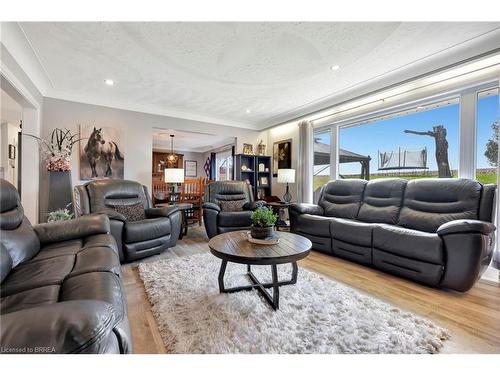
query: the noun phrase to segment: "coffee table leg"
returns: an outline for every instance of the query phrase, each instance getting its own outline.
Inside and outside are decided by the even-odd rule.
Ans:
[[[222,293],[225,291],[224,282],[224,276],[227,264],[227,262],[226,260],[222,260],[222,261],[218,278],[219,288],[220,293]]]
[[[272,306],[274,310],[280,309],[279,308],[279,288],[277,272],[277,267],[276,265],[272,265],[272,272],[273,292],[273,302]]]
[[[293,262],[292,265],[292,277],[290,281],[290,284],[296,284],[297,280],[298,273],[298,269],[297,262]]]

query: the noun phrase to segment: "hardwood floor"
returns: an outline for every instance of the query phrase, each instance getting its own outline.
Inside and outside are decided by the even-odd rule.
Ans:
[[[396,306],[428,318],[450,331],[451,337],[445,344],[443,353],[500,353],[500,284],[483,278],[467,293],[458,293],[430,288],[337,258],[313,251],[308,257],[299,262],[299,266],[322,274]],[[128,303],[129,318],[134,342],[134,353],[165,353],[161,338],[150,307],[142,282],[139,277],[135,263],[122,266],[125,287]],[[177,246],[160,255],[142,260],[147,263],[162,258],[169,258],[190,255],[196,253],[208,251],[206,236],[203,227],[190,227],[187,237],[178,242]]]

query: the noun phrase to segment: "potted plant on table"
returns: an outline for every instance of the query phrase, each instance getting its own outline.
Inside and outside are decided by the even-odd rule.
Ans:
[[[252,221],[252,224],[250,233],[251,237],[258,239],[264,239],[269,238],[273,236],[274,225],[277,221],[277,217],[271,207],[259,207],[253,212],[251,217]]]

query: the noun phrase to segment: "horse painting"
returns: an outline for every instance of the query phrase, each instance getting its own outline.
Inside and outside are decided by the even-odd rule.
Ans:
[[[90,166],[91,172],[91,178],[95,178],[99,177],[97,167],[98,163],[104,163],[105,170],[104,177],[112,177],[112,164],[113,160],[121,161],[125,160],[120,151],[116,142],[112,141],[105,141],[102,128],[97,129],[94,125],[93,130],[88,139],[88,141],[83,150],[83,152]]]

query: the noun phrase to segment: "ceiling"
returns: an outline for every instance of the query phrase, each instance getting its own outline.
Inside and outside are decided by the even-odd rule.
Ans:
[[[174,134],[174,151],[185,152],[206,152],[235,142],[234,137],[230,137],[191,132],[184,132],[176,130],[162,129],[153,129],[153,149],[170,150],[171,148],[171,139],[170,135]]]
[[[499,47],[498,40],[491,44],[491,35],[500,36],[500,23],[397,23],[393,22],[327,23],[174,23],[164,22],[130,23],[101,22],[97,23],[24,23],[20,24],[51,82],[47,96],[71,100],[256,129],[261,129],[306,113],[316,106],[376,79],[386,79],[402,71],[413,74],[430,61],[436,62],[432,67],[444,66],[457,59],[457,51],[463,57],[483,40],[482,52]],[[115,80],[114,86],[105,86],[104,79]],[[329,68],[338,64],[341,68],[334,71]]]

